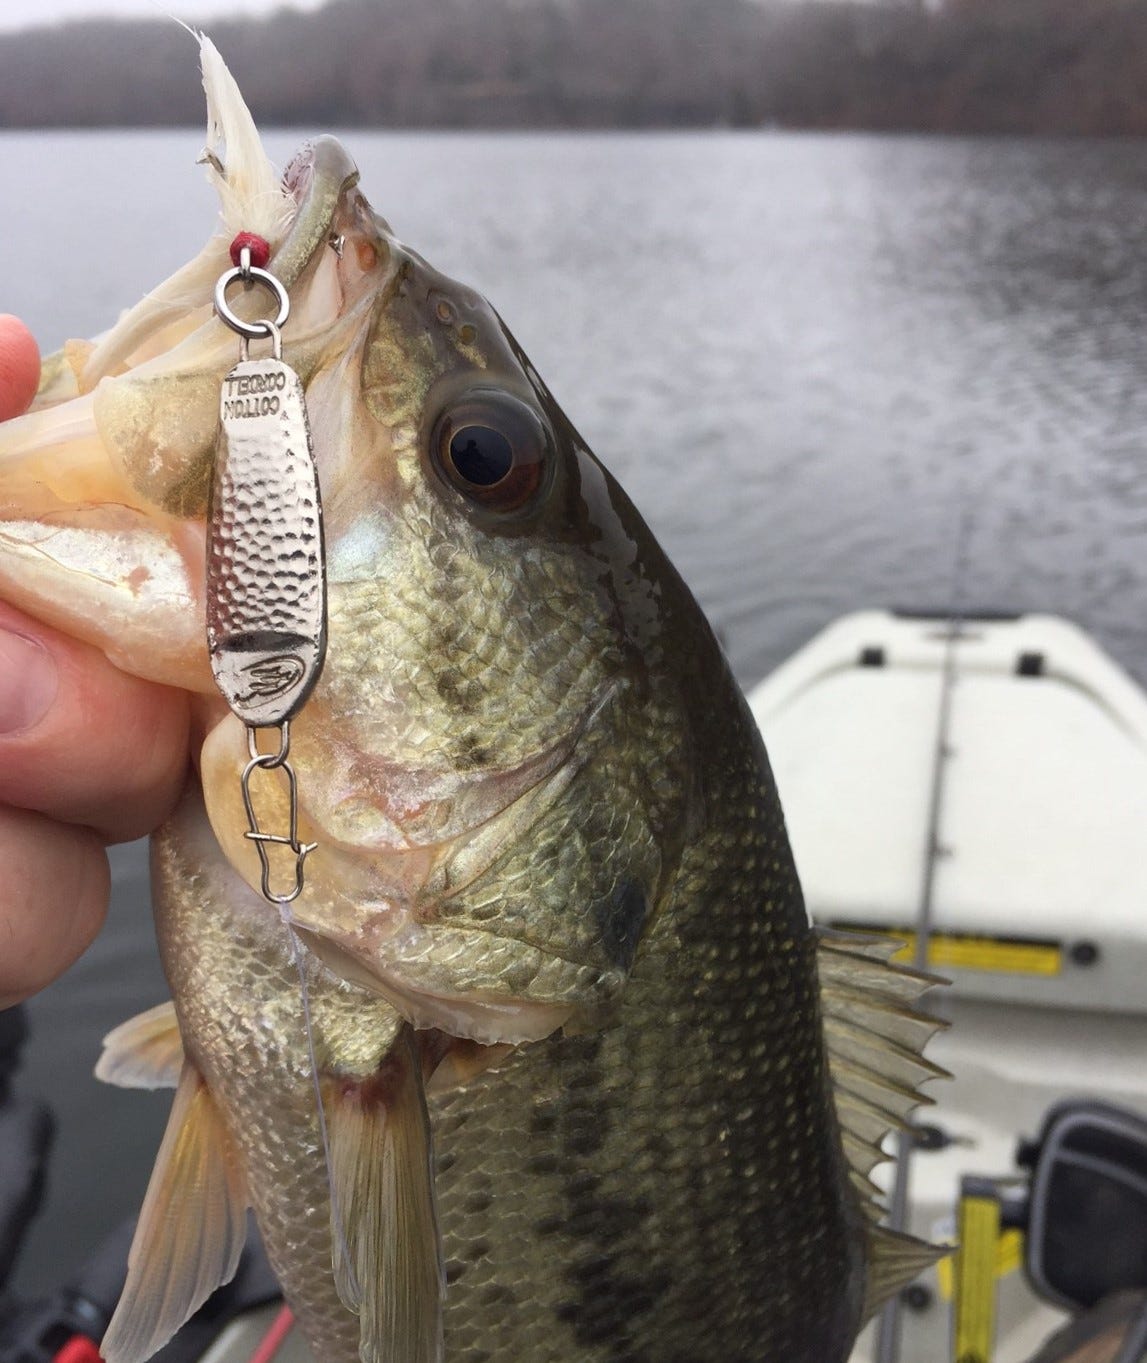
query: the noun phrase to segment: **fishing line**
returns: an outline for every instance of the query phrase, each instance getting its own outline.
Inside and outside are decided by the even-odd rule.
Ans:
[[[309,990],[303,957],[304,948],[299,938],[289,904],[280,904],[280,916],[288,934],[292,959],[298,975],[309,1064],[325,1164],[330,1198],[332,1227],[340,1248],[355,1297],[361,1300],[362,1293],[356,1266],[351,1256],[344,1220],[334,1177],[332,1152],[317,1062]]]

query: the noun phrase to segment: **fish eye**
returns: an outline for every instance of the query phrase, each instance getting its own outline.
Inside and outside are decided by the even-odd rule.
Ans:
[[[435,466],[442,479],[474,504],[500,512],[520,511],[536,499],[545,482],[551,465],[551,441],[541,418],[525,403],[507,393],[494,390],[475,390],[443,412],[436,423],[431,446]]]

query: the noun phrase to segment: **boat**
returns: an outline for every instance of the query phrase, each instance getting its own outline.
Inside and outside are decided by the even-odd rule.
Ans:
[[[1147,1115],[1147,694],[1082,629],[1056,616],[864,610],[834,621],[747,695],[768,748],[810,914],[820,924],[892,936],[906,944],[900,954],[951,981],[929,996],[934,1010],[952,1024],[931,1043],[929,1056],[954,1076],[930,1085],[936,1106],[920,1110],[915,1139],[904,1142],[903,1173],[890,1192],[894,1215],[915,1233],[939,1242],[954,1240],[962,1178],[1014,1174],[1017,1142],[1040,1131],[1047,1109],[1080,1095]],[[854,1362],[950,1363],[953,1261],[950,1257],[903,1295],[896,1324],[864,1332]],[[1024,1272],[1022,1232],[1004,1229],[992,1247],[998,1283],[995,1363],[1024,1363],[1067,1317],[1033,1290]]]

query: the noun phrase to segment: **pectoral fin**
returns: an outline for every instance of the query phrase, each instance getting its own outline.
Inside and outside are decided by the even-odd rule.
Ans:
[[[129,1256],[127,1280],[117,1308],[101,1344],[101,1356],[109,1363],[141,1363],[151,1357],[222,1283],[234,1276],[245,1239],[247,1198],[244,1178],[228,1132],[201,1075],[190,1063],[184,1063],[167,1129],[154,1167]]]
[[[335,1280],[341,1299],[361,1317],[360,1351],[363,1363],[439,1363],[443,1355],[442,1309],[444,1286],[442,1256],[434,1193],[430,1126],[424,1094],[421,1056],[412,1030],[405,1026],[379,1073],[365,1081],[345,1083],[329,1101],[332,1174],[332,1228]]]
[[[104,1082],[126,1088],[152,1089],[178,1086],[184,1063],[183,1044],[173,1004],[165,1002],[136,1016],[113,1030],[103,1039],[103,1049],[95,1070],[96,1077]]]

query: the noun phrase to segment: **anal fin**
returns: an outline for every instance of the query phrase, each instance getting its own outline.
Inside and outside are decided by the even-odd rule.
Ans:
[[[361,1316],[360,1352],[363,1363],[439,1363],[443,1356],[443,1262],[434,1191],[431,1133],[424,1092],[423,1062],[413,1030],[404,1026],[381,1069],[368,1079],[336,1083],[327,1089],[332,1171],[332,1232],[336,1286],[345,1305]]]
[[[169,1001],[144,1012],[117,1027],[103,1039],[103,1049],[95,1070],[96,1077],[104,1082],[126,1088],[152,1089],[178,1086],[184,1063],[183,1044],[173,1004]]]
[[[142,1363],[152,1356],[219,1286],[233,1278],[246,1237],[246,1186],[230,1136],[201,1075],[190,1063],[184,1063],[169,1120],[143,1204],[128,1260],[128,1275],[120,1300],[100,1347],[106,1363]]]

